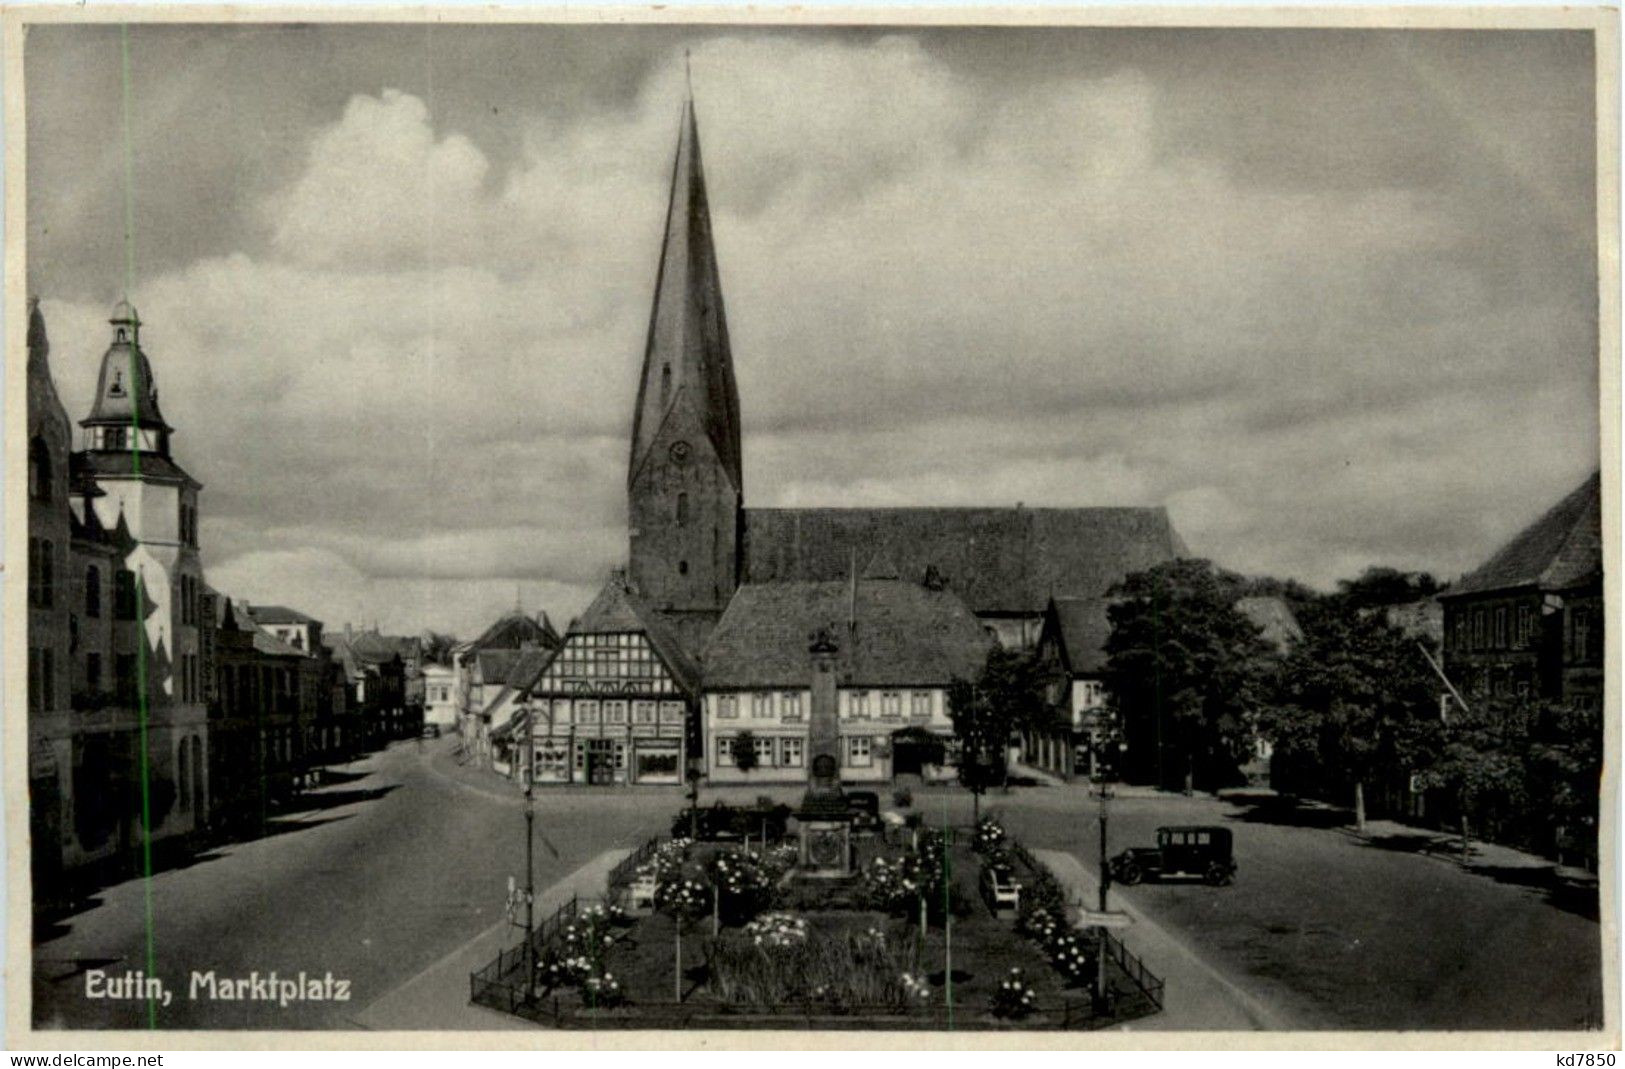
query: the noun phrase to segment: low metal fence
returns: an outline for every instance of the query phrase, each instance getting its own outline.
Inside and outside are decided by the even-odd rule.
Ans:
[[[645,863],[657,850],[662,840],[658,835],[651,838],[612,869],[607,880],[609,888],[625,886],[631,883],[639,867]]]
[[[517,946],[500,952],[494,960],[470,974],[471,1001],[517,1014],[527,1002],[526,985],[528,979],[526,975],[527,943],[523,938]],[[554,912],[534,927],[528,946],[530,960],[539,960],[549,945],[558,938],[565,927],[576,919],[580,908],[579,897],[574,895]]]

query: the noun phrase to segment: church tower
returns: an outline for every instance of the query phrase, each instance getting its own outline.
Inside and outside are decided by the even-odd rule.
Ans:
[[[727,605],[738,582],[742,507],[742,468],[739,405],[708,208],[692,93],[685,100],[672,177],[669,204],[633,427],[629,475],[629,579],[642,599],[675,625],[686,648],[697,649]]]

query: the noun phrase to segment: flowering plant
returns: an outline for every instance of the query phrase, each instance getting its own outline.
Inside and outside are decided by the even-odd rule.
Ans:
[[[593,965],[586,956],[578,954],[567,954],[550,948],[536,964],[537,980],[546,989],[573,987],[583,982],[593,971]]]
[[[909,1002],[927,1002],[931,999],[932,993],[929,983],[922,977],[906,972],[901,975],[901,980],[905,997]]]
[[[623,1004],[625,1000],[624,989],[611,972],[606,971],[600,974],[590,975],[583,981],[581,994],[583,1003],[590,1007],[601,1008],[609,1008]]]
[[[717,898],[716,907],[723,922],[735,924],[747,921],[766,907],[771,896],[771,884],[763,874],[756,855],[742,851],[724,851],[713,854],[706,866],[706,874]]]
[[[1067,931],[1056,936],[1049,944],[1048,948],[1052,965],[1069,984],[1081,984],[1094,980],[1096,963],[1095,948],[1075,931]]]
[[[803,917],[787,913],[768,913],[759,917],[745,926],[745,934],[758,947],[779,948],[803,944],[807,938],[807,923]]]
[[[710,896],[705,885],[696,880],[678,874],[665,879],[656,888],[654,902],[657,910],[679,919],[702,916],[708,909]]]
[[[648,859],[638,866],[636,871],[639,876],[653,876],[657,882],[661,882],[682,869],[694,841],[688,838],[675,838],[663,843],[655,849]]]
[[[1035,993],[1026,981],[1021,968],[1012,968],[1008,977],[1002,981],[993,994],[990,1009],[996,1017],[1011,1019],[1022,1019],[1034,1012],[1037,1008]]]
[[[976,828],[972,845],[973,849],[979,853],[987,854],[993,851],[1002,849],[1006,839],[1006,833],[1002,825],[993,817],[987,816],[981,819]]]

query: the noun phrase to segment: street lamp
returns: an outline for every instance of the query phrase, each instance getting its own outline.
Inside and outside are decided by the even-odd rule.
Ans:
[[[527,738],[524,797],[525,805],[526,841],[525,942],[526,998],[533,992],[535,972],[534,923],[535,880],[534,867],[534,817],[535,736],[531,708],[528,704],[519,706],[518,715],[522,718]]]
[[[1099,836],[1099,910],[1103,913],[1108,910],[1108,894],[1111,878],[1108,859],[1109,801],[1110,797],[1109,784],[1103,780],[1097,785]]]

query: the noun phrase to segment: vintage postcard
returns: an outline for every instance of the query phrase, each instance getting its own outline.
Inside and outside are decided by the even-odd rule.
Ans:
[[[11,913],[7,1028],[11,1046],[647,1046],[942,1046],[1031,1047],[1396,1045],[1618,1047],[1616,758],[1618,753],[1618,23],[1613,10],[378,10],[12,8],[6,15],[6,791]]]

